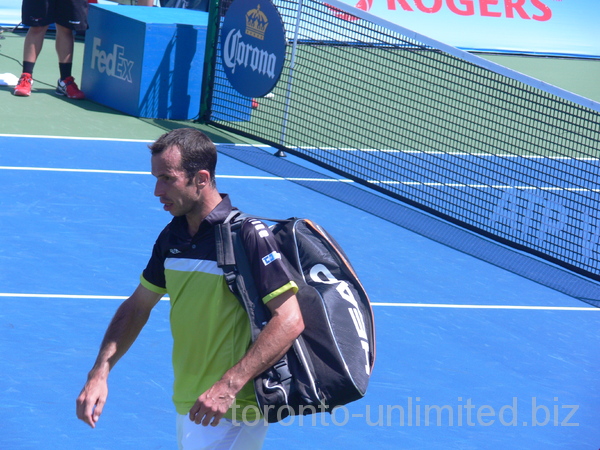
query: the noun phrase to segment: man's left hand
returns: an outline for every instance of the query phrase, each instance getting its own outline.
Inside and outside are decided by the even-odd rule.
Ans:
[[[190,420],[196,423],[205,426],[211,425],[216,426],[235,401],[235,396],[232,389],[229,387],[227,382],[220,380],[198,398],[189,413]]]

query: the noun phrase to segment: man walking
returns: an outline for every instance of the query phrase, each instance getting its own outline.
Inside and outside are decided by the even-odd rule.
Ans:
[[[147,266],[141,276],[141,281],[134,293],[119,307],[106,332],[97,359],[77,400],[77,416],[92,427],[96,426],[107,398],[109,372],[134,342],[147,320],[152,309],[164,294],[169,294],[171,305],[170,321],[173,338],[174,402],[177,412],[177,430],[180,449],[260,449],[268,427],[260,420],[255,420],[259,413],[254,394],[252,380],[282,357],[305,327],[295,294],[297,287],[280,258],[266,265],[262,259],[278,249],[268,228],[253,221],[244,222],[241,234],[258,290],[273,316],[252,346],[248,318],[240,303],[230,291],[216,262],[215,225],[222,223],[232,210],[229,197],[218,192],[215,180],[216,148],[207,136],[195,129],[185,128],[175,130],[162,136],[150,147],[152,155],[152,173],[156,178],[155,194],[163,205],[174,217],[158,237]]]

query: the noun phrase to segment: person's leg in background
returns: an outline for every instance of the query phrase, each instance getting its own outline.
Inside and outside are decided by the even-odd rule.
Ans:
[[[74,46],[74,37],[73,30],[56,23],[56,43],[55,45],[59,63],[60,77],[58,81],[56,91],[59,95],[63,95],[73,99],[83,99],[85,96],[76,85],[72,76],[72,66]]]
[[[44,40],[48,25],[44,26],[30,26],[25,38],[23,54],[23,71],[18,83],[13,92],[14,95],[21,96],[30,96],[33,81],[32,77],[35,64],[44,44]]]

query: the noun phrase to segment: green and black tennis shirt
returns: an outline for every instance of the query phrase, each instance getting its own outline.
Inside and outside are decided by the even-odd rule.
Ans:
[[[196,235],[189,236],[186,217],[175,217],[163,230],[155,243],[151,257],[141,277],[141,283],[151,291],[170,296],[170,320],[173,339],[173,352],[174,386],[173,399],[178,413],[187,414],[199,396],[213,385],[225,372],[239,361],[245,353],[251,341],[249,319],[236,297],[230,292],[222,272],[216,263],[215,225],[222,223],[232,209],[229,197],[224,194],[220,203],[202,222]],[[256,286],[261,297],[265,303],[290,289],[297,291],[297,287],[279,255],[279,250],[268,227],[260,221],[246,221],[241,230],[242,239],[252,268]],[[256,401],[252,383],[248,383],[238,394],[234,407],[237,421],[243,411],[247,420],[254,420]],[[231,418],[232,409],[226,417]]]

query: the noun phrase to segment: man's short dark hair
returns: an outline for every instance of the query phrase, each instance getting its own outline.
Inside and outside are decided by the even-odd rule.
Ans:
[[[205,170],[209,172],[212,185],[216,187],[215,174],[217,159],[217,151],[214,144],[207,135],[197,129],[189,128],[179,128],[164,134],[149,146],[152,156],[157,155],[169,148],[176,145],[180,151],[182,159],[181,167],[186,173],[189,181],[193,178],[198,171]]]

